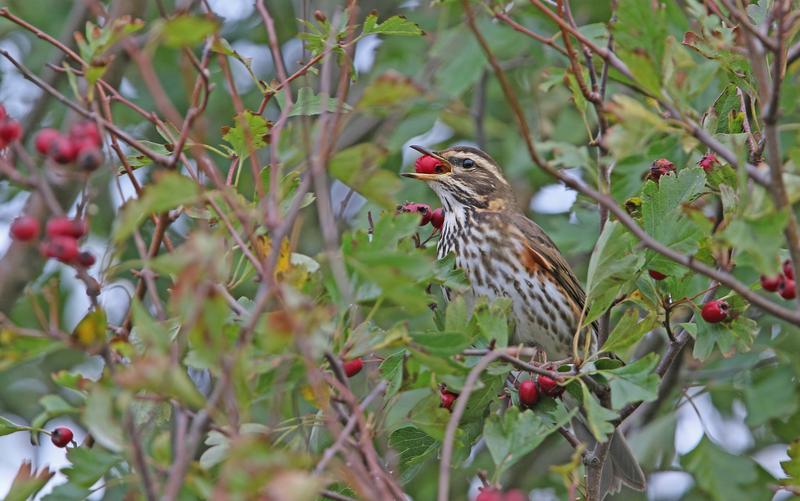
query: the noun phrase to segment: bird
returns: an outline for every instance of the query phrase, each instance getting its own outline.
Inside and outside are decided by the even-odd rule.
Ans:
[[[457,267],[463,270],[470,282],[471,289],[465,294],[468,305],[473,305],[478,296],[484,296],[489,299],[507,298],[511,300],[511,313],[515,325],[512,342],[538,347],[551,360],[569,358],[573,353],[573,339],[579,333],[578,346],[582,347],[587,340],[591,354],[597,350],[596,328],[590,325],[579,331],[586,298],[583,288],[563,254],[540,226],[526,216],[517,203],[513,189],[505,177],[499,164],[483,151],[472,146],[454,146],[441,151],[430,151],[421,146],[413,145],[413,149],[436,160],[434,168],[418,172],[406,172],[403,176],[426,182],[438,197],[443,207],[445,215],[437,248],[439,260],[453,253]],[[617,430],[612,436],[608,456],[602,471],[601,489],[602,494],[617,492],[623,484],[637,490],[645,490],[645,477],[623,435]],[[581,419],[572,422],[577,436],[593,447],[594,441]]]

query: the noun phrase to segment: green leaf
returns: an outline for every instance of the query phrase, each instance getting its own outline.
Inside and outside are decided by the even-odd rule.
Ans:
[[[99,448],[74,447],[68,449],[67,456],[72,465],[61,471],[67,475],[70,483],[81,487],[88,488],[93,485],[108,472],[109,469],[123,460],[121,456],[104,451]]]
[[[405,351],[400,351],[385,358],[380,365],[381,374],[389,383],[386,393],[386,398],[390,398],[397,393],[402,385],[404,368],[405,355]]]
[[[601,371],[608,379],[611,392],[611,404],[614,409],[619,410],[629,403],[643,401],[651,401],[656,399],[658,394],[659,376],[653,372],[659,358],[656,354],[652,353],[630,364],[613,370]]]
[[[703,170],[696,167],[680,170],[677,175],[672,174],[660,177],[659,183],[647,182],[643,191],[642,204],[643,225],[646,232],[663,244],[678,252],[692,254],[697,251],[704,230],[683,213],[683,205],[693,200],[705,188],[705,176]],[[667,275],[673,275],[681,272],[681,267],[666,257],[648,251],[648,268],[656,269]]]
[[[160,174],[155,182],[146,187],[141,197],[126,204],[123,208],[114,232],[114,241],[119,244],[129,237],[148,215],[169,210],[179,206],[196,202],[200,197],[201,193],[197,184],[192,180],[177,173],[169,172]]]
[[[744,387],[744,399],[747,410],[747,424],[752,427],[762,426],[772,419],[783,419],[791,415],[798,410],[798,400],[795,386],[786,382],[794,380],[794,372],[788,364],[775,367],[767,367],[762,369],[751,371],[752,383]]]
[[[244,112],[235,116],[235,126],[227,130],[222,138],[230,144],[232,149],[241,160],[248,158],[251,153],[268,145],[265,139],[269,132],[269,124],[263,117],[245,109]]]
[[[788,214],[784,212],[777,212],[755,217],[744,216],[733,219],[725,230],[719,235],[720,239],[740,252],[746,253],[760,273],[772,275],[775,270],[775,256],[779,254],[781,248],[784,244],[783,231],[788,221]]]
[[[357,107],[367,113],[375,113],[375,107],[385,107],[394,106],[400,104],[408,104],[409,101],[422,94],[422,89],[410,78],[394,71],[393,69],[383,74],[373,81],[365,88]]]
[[[658,323],[657,315],[655,311],[650,311],[645,318],[639,321],[639,311],[635,308],[628,308],[612,330],[607,340],[600,350],[604,352],[621,352],[637,343],[645,334],[653,329]]]
[[[362,35],[375,34],[391,35],[414,36],[420,36],[424,33],[419,26],[400,15],[393,16],[387,19],[383,23],[378,23],[378,18],[377,14],[369,14],[365,20],[363,26]]]
[[[437,441],[429,435],[415,427],[409,426],[397,430],[392,433],[389,438],[389,445],[399,454],[401,467],[407,467],[421,462],[430,457],[437,447]]]
[[[346,103],[343,103],[340,111],[338,99],[320,94],[316,95],[310,87],[304,87],[299,89],[293,105],[287,117],[302,116],[311,116],[318,115],[324,112],[337,112],[335,111],[347,112],[351,111],[352,107]],[[280,90],[277,101],[282,110],[288,105],[288,95],[285,91]]]
[[[783,470],[788,478],[781,480],[782,485],[790,486],[800,490],[800,439],[796,439],[788,446],[787,453],[789,459],[780,463]]]
[[[632,282],[644,259],[641,253],[632,252],[635,240],[618,221],[613,221],[606,224],[596,244],[590,260],[587,275],[587,301],[590,306],[584,323],[588,324],[600,316],[610,306],[624,286]]]
[[[394,196],[399,190],[401,186],[401,180],[393,173],[382,169],[378,166],[387,157],[387,152],[382,148],[372,143],[364,143],[344,149],[337,154],[330,160],[329,171],[331,175],[369,200],[387,209],[393,208],[395,204]]]
[[[741,315],[729,322],[709,323],[699,318],[694,322],[697,327],[697,332],[693,355],[696,359],[705,360],[711,353],[716,344],[719,348],[720,352],[727,357],[731,356],[736,350],[744,352],[749,350],[759,330],[758,324],[753,320]]]
[[[30,430],[30,427],[18,425],[4,417],[0,416],[0,436],[6,435],[20,431],[25,431]]]
[[[413,341],[427,352],[435,355],[446,356],[457,354],[472,344],[472,339],[467,335],[456,332],[435,332],[431,333],[423,333],[411,334]]]
[[[530,410],[520,411],[518,407],[511,407],[504,413],[499,415],[494,414],[485,422],[483,435],[494,462],[500,472],[506,470],[543,442],[545,438],[566,424],[573,414],[567,414],[560,420],[555,422],[546,420],[538,414]]]
[[[88,431],[99,445],[112,451],[122,451],[127,443],[124,432],[114,417],[113,398],[109,391],[101,387],[96,387],[89,395],[82,416],[82,423],[86,425]]]
[[[618,417],[617,413],[604,407],[598,400],[589,390],[585,383],[581,382],[583,405],[585,411],[587,427],[598,442],[605,442],[608,435],[614,432],[614,425],[610,422]]]
[[[25,501],[34,498],[36,494],[44,487],[55,474],[55,471],[51,471],[48,467],[44,467],[39,472],[35,472],[32,467],[30,461],[24,460],[20,466],[8,492],[5,494],[4,501]]]
[[[217,31],[219,27],[216,21],[207,17],[195,16],[186,14],[177,16],[170,19],[165,22],[162,28],[163,40],[166,46],[175,48],[195,46]]]
[[[688,472],[692,473],[699,487],[714,500],[721,501],[735,501],[752,499],[741,487],[757,479],[757,474],[754,462],[746,456],[734,455],[727,453],[708,439],[704,437],[694,450],[680,459],[681,464]]]

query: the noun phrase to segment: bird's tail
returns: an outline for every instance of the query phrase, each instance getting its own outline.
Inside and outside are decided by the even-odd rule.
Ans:
[[[638,491],[644,491],[646,487],[646,478],[624,436],[619,430],[615,430],[614,434],[609,438],[610,442],[607,456],[602,466],[599,493],[599,499],[603,500],[607,495],[619,492],[623,484]],[[590,452],[598,445],[585,423],[583,417],[579,415],[573,422],[573,429],[577,437],[586,444]]]

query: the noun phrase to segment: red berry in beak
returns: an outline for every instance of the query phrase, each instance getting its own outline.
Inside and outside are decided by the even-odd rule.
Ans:
[[[20,216],[13,221],[10,227],[10,233],[13,239],[24,242],[32,240],[38,237],[40,229],[39,223],[36,218],[29,216]]]
[[[415,173],[432,174],[439,173],[443,172],[444,168],[439,160],[429,155],[424,155],[416,160],[415,165]]]
[[[520,383],[519,388],[519,396],[520,402],[523,406],[528,407],[532,406],[538,402],[539,398],[539,391],[534,380],[525,380]]]
[[[56,447],[63,448],[67,446],[73,439],[73,432],[69,428],[65,427],[57,427],[51,434],[51,441]]]
[[[702,309],[701,314],[702,318],[707,322],[712,323],[717,323],[726,319],[729,314],[729,306],[727,302],[723,300],[713,300],[705,304]]]

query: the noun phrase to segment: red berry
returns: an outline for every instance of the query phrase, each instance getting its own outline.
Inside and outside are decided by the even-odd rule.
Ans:
[[[440,173],[444,170],[441,161],[429,155],[424,155],[416,160],[415,165],[415,172],[427,174]]]
[[[655,280],[658,281],[664,280],[668,276],[666,275],[654,270],[648,270],[649,275]]]
[[[503,501],[529,501],[530,497],[526,493],[519,489],[513,489],[513,490],[506,492],[503,497]]]
[[[707,153],[698,161],[698,165],[707,172],[713,169],[717,165],[719,165],[719,161],[713,153]]]
[[[475,501],[504,501],[504,496],[502,492],[496,489],[489,487],[485,487],[481,489],[478,495],[475,499]]]
[[[520,383],[519,388],[519,398],[522,405],[528,407],[532,406],[538,402],[539,398],[539,392],[534,380],[525,380]]]
[[[22,128],[20,123],[14,120],[9,119],[5,119],[0,122],[0,140],[1,140],[7,143],[10,143],[19,139],[22,135]]]
[[[349,360],[343,362],[344,371],[347,377],[353,377],[361,371],[363,367],[363,362],[361,358],[357,358]]]
[[[0,104],[0,120],[4,120],[7,116],[7,114],[6,110],[4,106]]]
[[[64,216],[56,216],[47,221],[46,228],[46,233],[49,237],[64,236],[68,236],[77,239],[83,237],[88,231],[88,223],[84,220],[78,219],[74,219]]]
[[[651,164],[650,171],[648,177],[650,179],[657,182],[663,174],[664,175],[677,171],[673,163],[667,159],[662,158],[656,160]]]
[[[441,230],[445,220],[444,213],[442,208],[437,208],[431,212],[430,221],[433,227],[438,230]]]
[[[768,291],[773,292],[777,291],[781,283],[784,279],[783,275],[779,275],[772,277],[761,276],[760,280],[762,288]]]
[[[53,444],[57,447],[62,448],[66,447],[73,439],[73,433],[70,428],[64,427],[58,427],[52,431],[51,436],[51,440]]]
[[[39,220],[31,216],[20,216],[13,221],[10,227],[10,233],[13,239],[24,242],[32,240],[38,237],[40,230]]]
[[[451,410],[454,403],[458,396],[458,394],[451,392],[447,390],[440,390],[440,406],[448,410]]]
[[[100,133],[97,128],[96,124],[92,122],[79,122],[71,125],[69,132],[69,138],[75,142],[79,142],[86,141],[92,144],[96,147],[100,147],[102,144]]]
[[[79,168],[87,172],[91,172],[97,169],[102,163],[104,159],[102,152],[94,145],[84,141],[83,143],[79,143],[77,147],[76,164]]]
[[[783,263],[782,265],[783,273],[788,279],[794,279],[794,270],[792,261],[790,259],[786,259]]]
[[[79,248],[77,240],[75,238],[67,236],[58,236],[43,244],[42,248],[42,252],[46,257],[53,258],[65,263],[71,263],[76,259],[79,253]]]
[[[43,155],[47,155],[53,142],[62,137],[58,130],[50,128],[46,128],[39,131],[35,136],[34,143],[36,150]]]
[[[91,253],[87,251],[83,251],[78,254],[77,259],[77,263],[84,267],[90,267],[94,265],[96,261],[95,256]]]
[[[420,203],[406,203],[399,207],[397,211],[407,213],[414,212],[418,212],[421,216],[420,226],[423,226],[429,223],[431,219],[431,209],[429,205]]]
[[[75,161],[77,154],[76,144],[67,138],[60,136],[51,141],[47,151],[47,155],[59,164],[68,164]]]
[[[565,389],[564,387],[559,385],[557,380],[545,375],[538,375],[538,382],[540,390],[546,395],[554,398],[562,395]]]
[[[702,309],[701,314],[705,321],[711,323],[717,323],[726,319],[729,314],[729,306],[727,302],[723,300],[712,300],[705,304]]]
[[[779,288],[779,292],[782,298],[788,300],[794,299],[797,294],[797,289],[796,282],[792,279],[787,278],[787,279],[782,281]]]

